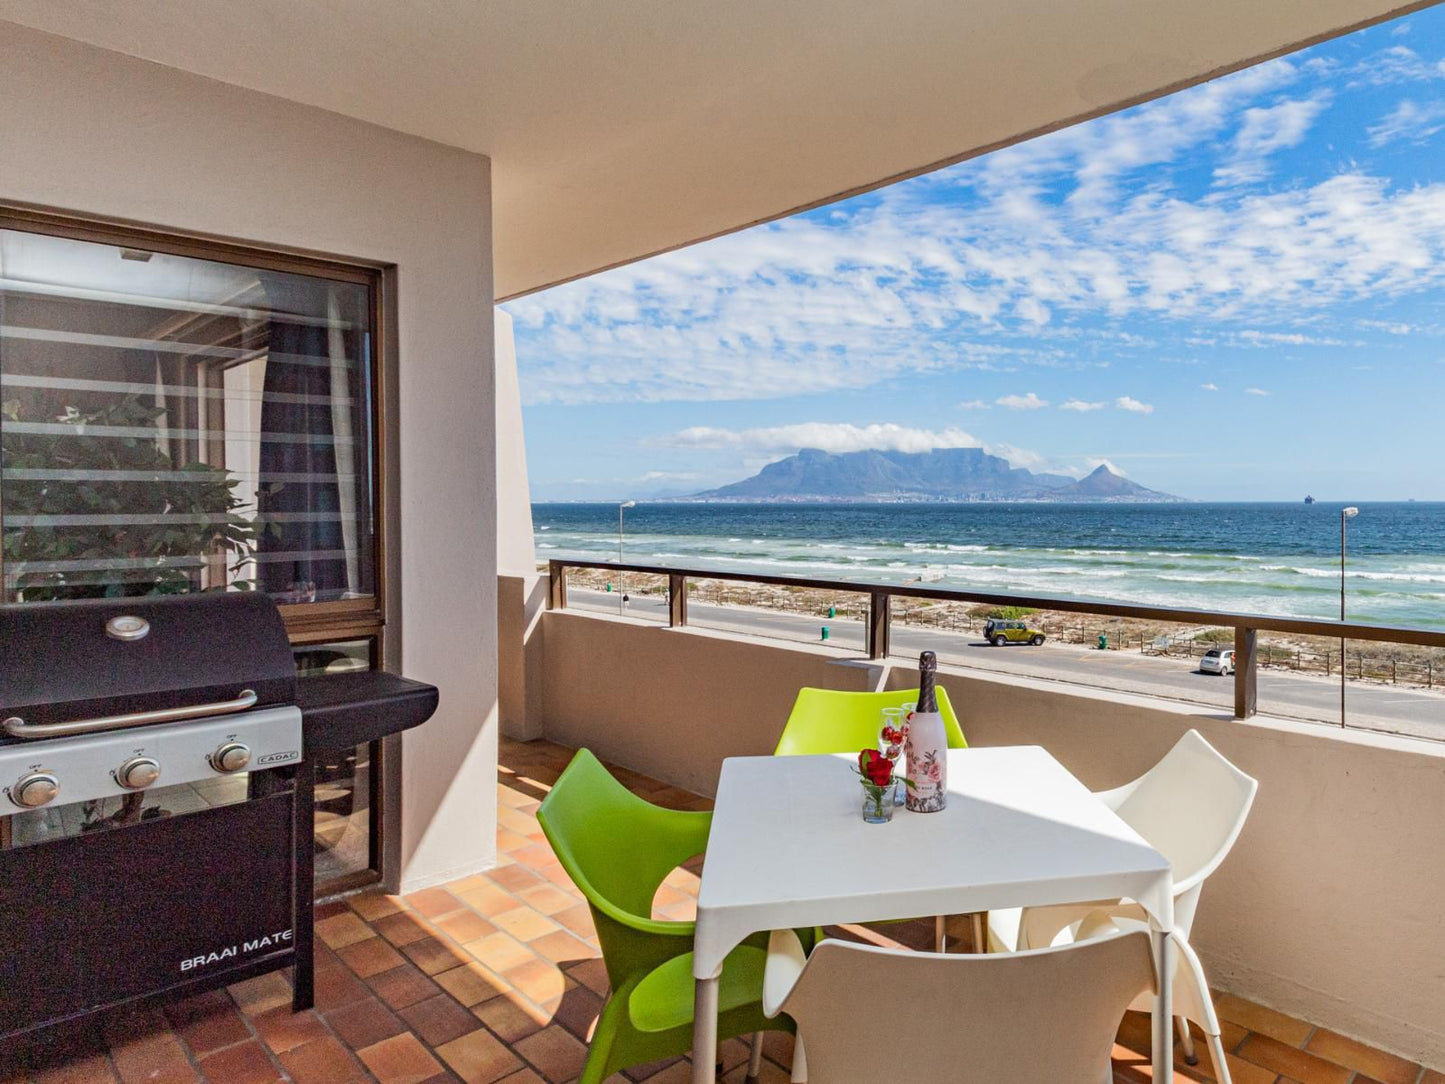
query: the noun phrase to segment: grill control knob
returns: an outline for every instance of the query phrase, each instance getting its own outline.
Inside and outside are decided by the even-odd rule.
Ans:
[[[250,764],[251,752],[248,746],[239,742],[226,742],[210,755],[211,766],[218,772],[225,774],[233,774],[243,770]]]
[[[43,806],[52,801],[59,793],[59,784],[55,775],[43,771],[35,771],[24,774],[9,790],[10,801],[22,808],[31,809]]]
[[[122,787],[129,790],[143,790],[155,783],[160,775],[160,765],[154,758],[143,756],[135,756],[123,762],[114,774],[116,782]]]

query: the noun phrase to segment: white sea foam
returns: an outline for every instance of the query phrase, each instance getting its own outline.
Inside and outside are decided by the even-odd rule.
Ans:
[[[1195,538],[1186,525],[1150,535],[1124,526],[1113,528],[1116,544],[1104,541],[1111,529],[1094,521],[1078,536],[1079,545],[1010,545],[1008,541],[1059,541],[1060,529],[1017,528],[992,538],[970,521],[950,538],[946,510],[935,526],[923,510],[912,538],[910,521],[867,517],[858,533],[849,537],[830,516],[819,538],[810,538],[808,514],[779,513],[778,527],[792,537],[769,538],[677,532],[629,532],[626,541],[630,560],[842,579],[857,583],[901,584],[926,571],[930,585],[971,590],[1105,598],[1137,603],[1319,617],[1336,615],[1339,568],[1329,549],[1332,539],[1300,541],[1254,528],[1258,534],[1229,534],[1211,521],[1202,523]],[[1445,562],[1430,542],[1420,554],[1381,552],[1379,542],[1367,542],[1349,557],[1346,582],[1351,597],[1350,616],[1404,624],[1445,625]],[[616,540],[603,521],[572,529],[552,523],[538,525],[538,551],[607,558],[616,554]],[[1252,537],[1264,538],[1257,552],[1210,553],[1211,547],[1247,548]],[[690,529],[696,521],[679,518]]]

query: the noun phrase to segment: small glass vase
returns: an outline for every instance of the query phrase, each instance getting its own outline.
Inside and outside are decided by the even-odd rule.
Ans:
[[[893,799],[895,786],[892,782],[882,787],[863,781],[862,815],[865,823],[876,824],[888,823],[892,818],[896,806]]]

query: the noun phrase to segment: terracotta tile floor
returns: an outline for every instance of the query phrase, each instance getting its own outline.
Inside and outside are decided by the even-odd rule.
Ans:
[[[540,834],[534,810],[571,754],[557,745],[503,742],[498,790],[500,866],[493,871],[399,898],[371,892],[318,907],[317,1010],[292,1016],[289,983],[283,973],[266,976],[160,1010],[119,1014],[81,1035],[50,1036],[50,1042],[1,1052],[0,1084],[195,1084],[263,1084],[267,1082],[412,1084],[570,1082],[581,1070],[589,1030],[607,987],[588,911]],[[1217,999],[1234,1081],[1244,1084],[1445,1084],[1445,1076],[1257,1005],[1223,994]],[[1132,1013],[1124,1020],[1114,1052],[1116,1082],[1148,1081],[1148,1018]],[[658,915],[682,920],[692,916],[697,876],[685,868],[674,872],[656,895]],[[622,782],[654,802],[681,808],[707,808],[706,800],[621,769]],[[924,947],[931,941],[931,924],[918,923],[842,933]],[[641,1068],[615,1080],[687,1084],[688,1064],[678,1060]],[[783,1035],[769,1035],[763,1081],[787,1081],[791,1042]],[[723,1044],[724,1082],[735,1084],[745,1076],[746,1045],[733,1039]],[[1204,1043],[1197,1069],[1179,1060],[1174,1082],[1213,1081]]]

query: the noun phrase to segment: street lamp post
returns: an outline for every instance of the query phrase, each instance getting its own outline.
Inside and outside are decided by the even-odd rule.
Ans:
[[[1357,516],[1360,511],[1356,506],[1342,508],[1340,518],[1340,619],[1343,624],[1346,618],[1346,556],[1347,524],[1348,520]],[[1346,724],[1346,639],[1342,634],[1341,641],[1341,678],[1340,695],[1341,723],[1342,729]]]
[[[620,567],[623,562],[623,514],[625,509],[632,508],[637,504],[633,499],[619,503],[618,510],[618,561]],[[619,566],[618,582],[619,610],[620,615],[624,611],[623,573]]]

